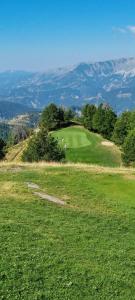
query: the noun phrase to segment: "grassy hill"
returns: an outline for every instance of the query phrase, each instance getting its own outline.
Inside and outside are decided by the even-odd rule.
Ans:
[[[54,137],[58,138],[60,144],[63,148],[66,144],[67,151],[66,149],[66,161],[77,162],[95,164],[106,166],[120,166],[121,164],[121,155],[119,149],[114,144],[110,143],[105,143],[105,141],[100,135],[90,132],[82,127],[80,126],[70,126],[72,127],[65,128],[58,131],[54,132]]]
[[[134,252],[135,246],[134,232],[135,228],[135,174],[134,170],[73,165],[68,166],[37,164],[3,164],[0,167],[0,243],[1,247],[0,264],[0,299],[30,299],[40,299],[56,300],[61,299],[84,300],[134,300],[135,290],[135,274],[134,267],[135,256]],[[28,181],[39,185],[42,192],[59,197],[65,201],[65,207],[41,199],[26,185]]]
[[[66,153],[66,161],[69,162],[80,163],[84,163],[95,164],[105,166],[116,167],[121,165],[121,155],[120,151],[117,146],[110,142],[103,139],[100,135],[90,132],[82,127],[80,126],[73,126],[56,131],[52,133],[54,137],[58,139],[60,144],[62,147],[67,146]],[[10,148],[7,153],[6,158],[7,162],[20,162],[22,154],[27,145],[28,141],[27,139],[26,141],[22,142],[15,146]]]

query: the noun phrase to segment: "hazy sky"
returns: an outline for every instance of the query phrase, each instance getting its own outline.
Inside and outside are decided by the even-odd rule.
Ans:
[[[135,0],[0,0],[0,70],[11,69],[44,70],[77,63],[84,61],[94,61],[120,57],[135,56]]]

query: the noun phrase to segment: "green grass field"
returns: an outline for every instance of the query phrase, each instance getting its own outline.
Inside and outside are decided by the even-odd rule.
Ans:
[[[26,165],[6,165],[2,164],[0,168],[0,244],[1,248],[0,255],[0,299],[56,300],[83,300],[135,300],[135,176],[131,170],[108,169],[95,167],[60,166]],[[54,195],[64,200],[67,204],[63,207],[38,198],[26,185],[27,181],[39,184],[42,190],[49,194]]]
[[[71,127],[66,128],[56,131],[55,131],[53,135],[57,138],[58,138],[60,144],[63,148],[66,144],[67,149],[66,150],[66,160],[72,162],[76,162],[89,163],[101,165],[106,166],[120,166],[121,164],[121,155],[119,150],[115,145],[111,147],[103,146],[102,143],[104,140],[101,136],[94,133],[92,133],[82,127],[73,126]]]
[[[121,155],[120,151],[117,146],[114,145],[110,147],[102,144],[105,141],[100,135],[90,132],[82,127],[80,126],[73,126],[66,128],[53,132],[54,137],[58,139],[60,144],[64,148],[65,144],[67,148],[66,151],[66,162],[84,163],[95,164],[105,166],[116,167],[121,165]],[[21,161],[21,157],[24,150],[27,146],[28,140],[22,142],[15,146],[10,148],[6,156],[6,162],[13,162],[17,163]]]

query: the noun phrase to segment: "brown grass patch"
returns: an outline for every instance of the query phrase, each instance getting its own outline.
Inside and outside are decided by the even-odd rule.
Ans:
[[[117,167],[105,167],[97,165],[93,165],[80,163],[65,163],[47,162],[29,163],[23,163],[16,162],[18,163],[8,162],[4,162],[4,161],[0,163],[0,171],[11,171],[16,170],[20,171],[30,169],[31,171],[31,169],[39,171],[43,169],[52,168],[64,168],[62,169],[70,168],[78,170],[82,170],[87,172],[115,174],[132,174],[135,172],[135,168]]]
[[[101,143],[103,146],[112,147],[114,146],[114,143],[109,141],[102,141]]]
[[[124,178],[128,180],[135,180],[135,175],[133,174],[127,174],[123,176],[125,177]]]

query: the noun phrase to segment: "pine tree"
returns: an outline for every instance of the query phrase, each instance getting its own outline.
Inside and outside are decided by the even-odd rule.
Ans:
[[[84,127],[91,131],[92,129],[93,131],[93,118],[96,112],[96,107],[95,105],[91,105],[87,104],[83,109],[82,111],[83,119],[83,123]]]
[[[113,140],[117,145],[121,145],[123,144],[125,139],[128,134],[129,130],[131,129],[130,127],[130,123],[131,113],[129,112],[125,112],[117,119],[117,123],[116,121],[113,134],[112,140],[113,138]]]
[[[63,149],[61,149],[59,145],[57,140],[53,137],[43,128],[39,131],[40,132],[34,134],[32,138],[30,140],[28,144],[27,148],[24,152],[22,158],[23,161],[27,161],[32,162],[37,161],[60,161],[64,159],[65,158],[65,154]]]
[[[126,165],[128,165],[135,162],[135,129],[134,129],[130,131],[125,139],[122,149],[123,151],[122,157],[123,161]]]
[[[51,104],[45,108],[42,113],[41,117],[40,126],[46,128],[46,130],[53,130],[59,128],[59,115],[60,111],[59,110],[55,104]]]

